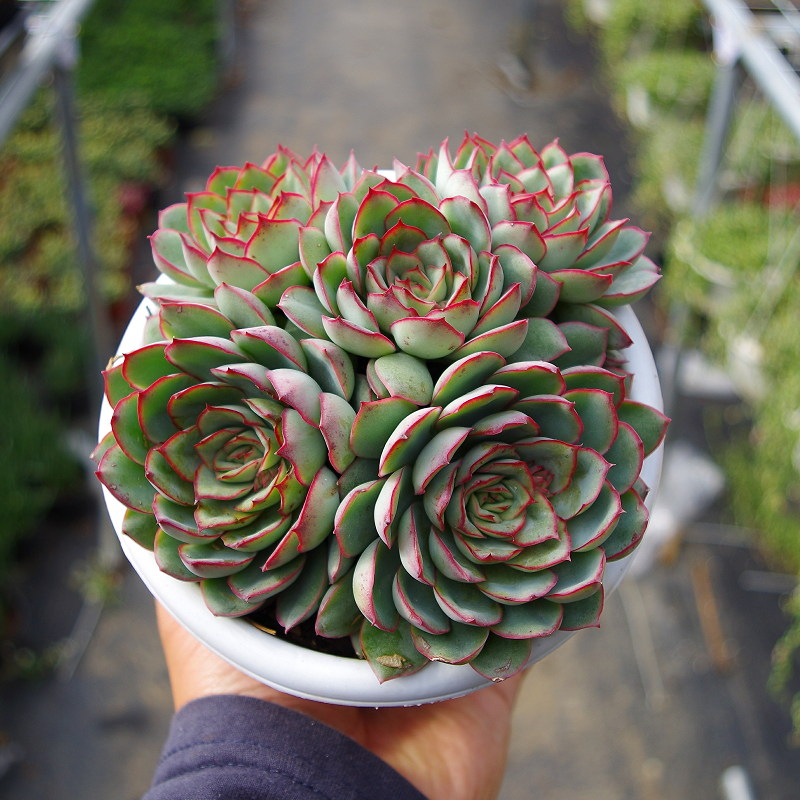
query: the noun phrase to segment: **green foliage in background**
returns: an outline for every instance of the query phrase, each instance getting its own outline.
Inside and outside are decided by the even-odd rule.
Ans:
[[[714,77],[714,65],[709,52],[709,27],[699,0],[611,0],[596,33],[618,112],[627,115],[635,131],[637,150],[632,204],[643,227],[656,229],[652,242],[664,255],[664,278],[656,289],[662,305],[683,304],[693,312],[687,341],[727,368],[747,399],[753,422],[749,433],[720,448],[718,456],[728,479],[730,503],[737,523],[757,531],[761,547],[779,568],[800,573],[800,271],[800,203],[800,146],[764,98],[748,83],[740,93],[719,178],[721,201],[703,219],[692,213],[692,197],[698,173],[706,110]],[[775,649],[771,686],[777,693],[788,684],[800,645],[800,591],[787,607],[795,622]],[[595,4],[573,0],[570,14],[585,24]],[[793,718],[800,743],[800,694],[793,701]]]
[[[216,29],[216,0],[98,0],[82,28],[81,40],[83,56],[79,74],[79,86],[82,92],[110,98],[128,94],[144,98],[148,106],[156,112],[177,118],[194,119],[204,110],[214,95],[217,78]]]
[[[45,409],[34,391],[24,371],[5,354],[0,351],[0,367],[4,376],[4,387],[0,395],[0,417],[3,421],[0,431],[0,506],[4,510],[0,517],[0,578],[5,576],[18,541],[31,534],[33,526],[49,508],[58,492],[74,484],[80,478],[80,468],[62,444],[63,435],[59,419]]]
[[[83,304],[82,280],[77,263],[65,180],[59,152],[60,138],[51,113],[53,99],[50,91],[42,91],[23,115],[0,155],[0,308],[26,310],[40,309],[78,310]],[[136,220],[125,214],[123,204],[125,187],[156,183],[161,176],[157,150],[171,140],[172,127],[140,103],[109,103],[92,99],[81,102],[82,156],[89,179],[94,227],[95,252],[102,274],[103,290],[108,299],[118,299],[130,289],[125,271],[136,232]]]
[[[0,584],[19,540],[27,535],[58,494],[81,472],[63,446],[63,415],[74,412],[74,403],[83,387],[82,355],[86,349],[81,321],[84,298],[81,272],[78,265],[52,89],[43,89],[37,94],[0,150],[0,365],[7,379],[0,397],[0,499]],[[100,271],[102,292],[108,301],[118,300],[131,291],[129,269],[149,194],[164,180],[163,150],[173,142],[177,120],[194,121],[213,98],[218,78],[216,47],[217,0],[97,0],[81,30],[81,61],[77,72],[79,153],[86,176],[93,223],[93,247]]]

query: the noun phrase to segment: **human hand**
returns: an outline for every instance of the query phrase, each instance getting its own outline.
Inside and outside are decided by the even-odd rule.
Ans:
[[[191,635],[157,603],[158,622],[171,682],[176,710],[198,697],[222,694],[236,694],[254,697],[301,712],[345,734],[389,764],[431,800],[492,800],[499,791],[506,763],[512,708],[522,679],[520,675],[460,698],[416,707],[371,709],[324,704],[288,695],[264,685],[240,672],[215,655]]]

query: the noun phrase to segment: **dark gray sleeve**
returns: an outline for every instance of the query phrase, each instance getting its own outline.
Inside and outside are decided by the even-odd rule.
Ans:
[[[143,800],[326,800],[425,800],[423,795],[383,761],[341,733],[300,713],[253,698],[238,696],[214,696],[196,700],[183,707],[175,716],[150,790]]]

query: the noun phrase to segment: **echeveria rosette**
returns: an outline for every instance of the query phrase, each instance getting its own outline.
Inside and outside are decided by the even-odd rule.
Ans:
[[[524,236],[513,237],[507,224],[492,225],[489,206],[470,175],[457,187],[459,193],[441,197],[426,178],[404,167],[396,179],[370,187],[361,198],[356,192],[340,194],[329,211],[323,231],[305,226],[300,233],[301,260],[312,278],[313,288],[293,287],[285,292],[278,306],[294,324],[310,335],[328,338],[353,353],[373,359],[399,350],[426,360],[458,358],[488,349],[509,357],[527,341],[533,299],[546,313],[554,304],[558,286],[553,280],[550,300],[537,297],[537,267],[527,251],[529,243]]]
[[[643,252],[649,235],[623,220],[611,220],[612,194],[610,182],[602,157],[588,153],[567,154],[556,140],[537,152],[524,135],[508,143],[502,142],[497,146],[476,135],[466,135],[455,156],[451,158],[446,140],[438,150],[418,159],[417,169],[434,183],[439,192],[450,192],[454,183],[464,183],[466,174],[472,176],[498,216],[532,226],[538,235],[537,250],[529,253],[539,269],[561,284],[560,303],[592,307],[579,312],[566,309],[561,314],[580,313],[582,321],[607,320],[606,308],[631,303],[641,298],[660,278],[658,268]]]
[[[525,665],[535,638],[596,625],[603,603],[602,577],[606,560],[625,557],[640,541],[648,520],[639,473],[645,456],[654,450],[664,435],[667,420],[654,409],[627,399],[623,377],[594,366],[560,369],[546,362],[508,363],[496,353],[480,352],[461,359],[444,371],[434,388],[431,403],[408,414],[379,445],[381,449],[374,477],[352,488],[337,511],[336,532],[342,554],[357,560],[352,579],[354,598],[365,619],[358,644],[381,681],[418,670],[430,660],[470,665],[491,679],[507,678]]]
[[[352,156],[341,170],[337,170],[328,157],[316,151],[305,161],[288,149],[281,147],[260,166],[249,163],[242,167],[218,167],[209,179],[205,191],[187,194],[187,201],[169,207],[160,213],[158,230],[150,237],[155,264],[175,284],[149,283],[141,287],[144,294],[155,301],[186,300],[216,306],[215,288],[224,284],[252,294],[273,310],[286,287],[311,283],[300,262],[298,235],[302,226],[323,226],[329,209],[339,194],[382,179],[374,173],[364,172]]]
[[[123,361],[106,372],[107,397],[114,409],[110,433],[97,449],[98,478],[127,509],[122,530],[153,551],[160,570],[180,580],[200,582],[207,605],[216,615],[239,616],[254,610],[280,592],[276,614],[287,629],[315,612],[328,585],[329,542],[339,501],[339,476],[355,458],[349,447],[349,426],[355,414],[348,402],[356,381],[349,357],[329,341],[307,340],[300,344],[279,327],[264,326],[232,331],[228,337],[201,335],[150,344],[126,355]]]

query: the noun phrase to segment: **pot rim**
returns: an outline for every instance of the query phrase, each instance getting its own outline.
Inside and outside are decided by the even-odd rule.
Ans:
[[[457,666],[431,662],[419,672],[380,684],[366,661],[316,652],[267,634],[242,618],[216,617],[207,609],[197,584],[178,581],[159,570],[151,553],[121,532],[125,507],[103,487],[107,509],[125,555],[151,593],[182,626],[218,656],[249,676],[275,689],[301,698],[338,705],[377,707],[420,705],[459,697],[490,685],[492,681],[480,675],[468,665]],[[630,398],[663,410],[661,391],[653,356],[641,325],[631,307],[623,306],[612,311],[634,342],[626,351],[627,367],[635,376]],[[118,348],[119,355],[141,347],[143,324],[153,310],[145,298],[133,315]],[[652,511],[661,472],[664,443],[645,460],[641,473],[642,479],[651,489],[644,503]],[[559,631],[534,642],[527,668],[561,646],[576,632]],[[607,596],[617,588],[635,559],[635,552],[607,565],[603,585]],[[110,430],[112,409],[104,398],[99,421],[99,440]]]

